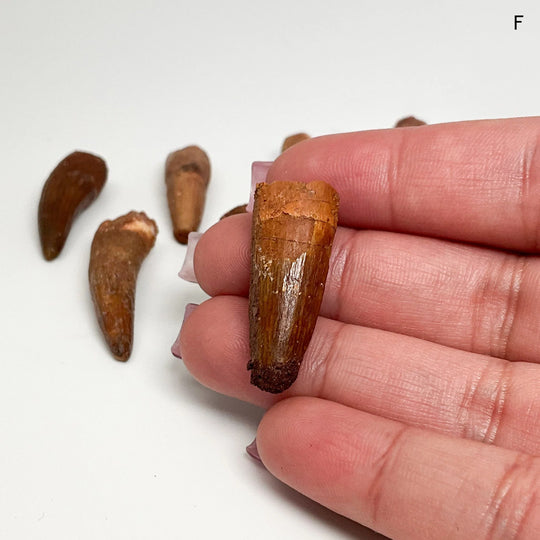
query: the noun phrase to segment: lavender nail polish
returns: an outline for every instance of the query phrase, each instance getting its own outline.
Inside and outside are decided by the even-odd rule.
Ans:
[[[192,303],[188,303],[185,307],[184,315],[182,324],[180,330],[176,339],[174,343],[171,348],[171,351],[174,356],[180,359],[182,358],[180,344],[180,335],[183,325],[188,318],[194,310],[199,304]]]
[[[252,212],[253,208],[253,199],[255,188],[258,183],[265,183],[267,175],[269,169],[273,163],[272,161],[267,162],[259,161],[254,161],[252,165],[251,187],[249,201],[245,211]]]
[[[197,232],[191,232],[188,236],[188,240],[186,253],[184,261],[181,269],[178,274],[179,277],[188,282],[197,283],[197,280],[194,271],[194,265],[193,261],[194,253],[196,246],[202,234]]]
[[[259,454],[256,442],[256,438],[246,447],[246,451],[250,457],[251,457],[256,461],[262,464],[262,461]]]

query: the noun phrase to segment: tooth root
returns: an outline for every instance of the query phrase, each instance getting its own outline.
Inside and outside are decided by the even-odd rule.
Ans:
[[[110,349],[116,359],[126,362],[131,354],[133,339],[136,282],[140,266],[154,244],[158,230],[156,223],[141,212],[130,212],[114,220],[103,222],[95,234],[91,248],[89,271],[89,280],[91,293],[99,325]]]
[[[45,260],[53,260],[60,254],[69,233],[74,218],[94,201],[101,191],[105,183],[107,175],[107,169],[104,160],[97,156],[88,153],[76,151],[70,154],[61,161],[49,176],[43,187],[38,210],[38,227],[42,250]]]
[[[220,219],[221,220],[227,217],[234,215],[245,213],[247,212],[247,204],[243,204],[235,207],[230,210],[221,216]]]
[[[413,116],[409,116],[401,119],[397,121],[394,127],[414,127],[426,125],[426,122],[423,121]]]
[[[251,382],[260,389],[273,393],[279,393],[288,388],[295,380],[314,329],[322,300],[327,275],[332,244],[336,228],[339,199],[334,189],[324,182],[314,182],[307,184],[299,182],[275,182],[271,184],[259,184],[256,189],[253,216],[251,276],[249,298],[250,348],[251,357],[247,367],[251,372]]]
[[[183,244],[187,243],[188,234],[198,230],[204,210],[207,188],[210,177],[210,163],[207,155],[202,149],[196,146],[190,146],[171,153],[167,158],[165,175],[166,179],[168,205],[173,226],[173,232],[177,241]]]
[[[282,145],[281,152],[284,152],[291,147],[301,142],[310,138],[309,134],[303,133],[297,133],[286,137]]]

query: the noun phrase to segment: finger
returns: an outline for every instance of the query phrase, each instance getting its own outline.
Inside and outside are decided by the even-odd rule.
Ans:
[[[540,480],[540,463],[538,458],[499,448],[439,435],[367,414],[332,402],[311,398],[294,398],[283,401],[274,407],[264,416],[257,433],[257,446],[263,462],[272,474],[290,486],[333,510],[392,538],[405,539],[473,538],[478,540],[498,538],[540,539],[540,508],[538,503]]]
[[[193,256],[194,272],[198,283],[209,295],[214,296],[220,294],[248,295],[251,258],[251,214],[237,214],[218,222],[207,230],[198,241]]]
[[[298,378],[289,390],[278,396],[266,393],[251,385],[246,367],[249,359],[249,341],[246,298],[223,296],[211,299],[197,307],[183,326],[180,336],[182,356],[187,367],[201,383],[219,392],[265,407],[289,396],[316,396],[381,416],[453,436],[472,439],[530,453],[540,452],[540,365],[520,362],[514,363],[453,349],[399,334],[345,324],[320,317],[303,361]]]
[[[519,256],[515,254],[428,238],[377,231],[360,231],[338,228],[333,247],[321,314],[348,323],[374,327],[406,334],[457,348],[508,359],[540,362],[540,335],[537,330],[540,326],[540,258]],[[247,295],[249,282],[250,250],[250,232],[249,217],[245,215],[227,219],[211,228],[200,240],[195,253],[195,271],[200,284],[209,295],[224,294]]]
[[[460,240],[525,251],[538,251],[540,224],[540,117],[503,120],[476,121],[424,126],[414,129],[392,129],[326,136],[312,139],[295,146],[278,158],[268,172],[268,181],[283,180],[309,181],[323,180],[333,185],[339,193],[341,201],[339,218],[341,224],[349,227],[392,230]]]

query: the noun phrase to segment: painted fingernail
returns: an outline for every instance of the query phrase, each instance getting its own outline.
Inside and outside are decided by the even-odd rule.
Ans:
[[[180,330],[176,339],[174,343],[171,348],[171,351],[174,356],[182,360],[180,344],[180,335],[183,325],[193,311],[199,304],[192,303],[188,303],[185,307],[184,315],[182,324]]]
[[[186,253],[184,261],[181,269],[178,274],[179,277],[188,282],[197,283],[197,280],[194,271],[194,266],[193,262],[194,252],[197,244],[202,234],[197,232],[190,232],[188,236],[188,240]]]
[[[262,464],[262,461],[259,454],[257,446],[256,439],[255,439],[246,447],[246,451],[250,457],[254,459],[256,461]]]
[[[245,211],[249,212],[253,212],[253,206],[255,186],[259,183],[265,183],[267,175],[269,169],[273,163],[272,161],[267,162],[261,161],[256,161],[252,163],[252,168],[251,187],[249,201]]]

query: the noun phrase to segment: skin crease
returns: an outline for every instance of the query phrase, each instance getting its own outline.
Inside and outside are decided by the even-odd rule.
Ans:
[[[269,408],[257,431],[258,452],[269,471],[287,484],[333,510],[395,539],[540,539],[540,352],[538,329],[540,314],[540,241],[540,117],[437,125],[318,137],[291,148],[270,168],[268,180],[323,180],[332,184],[341,195],[340,217],[321,314],[296,383],[283,395],[271,396],[251,386],[245,366],[249,355],[247,305],[249,254],[249,216],[236,215],[219,222],[200,238],[193,263],[199,284],[213,297],[195,309],[179,333],[183,360],[197,379],[214,390]]]

